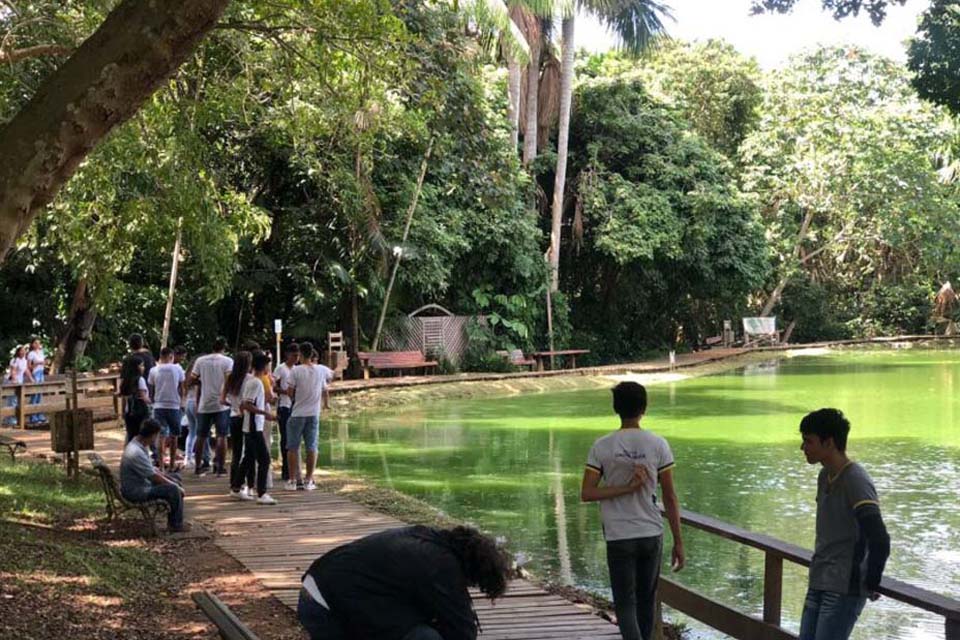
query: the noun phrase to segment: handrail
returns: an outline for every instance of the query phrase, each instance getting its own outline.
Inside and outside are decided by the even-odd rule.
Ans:
[[[119,373],[98,373],[90,375],[60,375],[48,378],[41,382],[34,382],[15,384],[3,384],[0,388],[0,417],[15,416],[19,427],[25,429],[27,416],[63,409],[80,408],[91,401],[110,397],[99,388],[106,385],[113,387],[112,400],[114,417],[119,416],[122,408],[119,393]],[[5,400],[10,397],[17,398],[16,407],[7,406]],[[32,405],[26,401],[32,396],[40,396],[40,402]]]
[[[665,578],[661,578],[661,599],[669,605],[737,638],[787,638],[795,636],[780,627],[782,598],[782,566],[784,560],[808,567],[812,559],[812,551],[765,534],[760,534],[706,515],[681,509],[681,523],[697,529],[763,551],[765,555],[763,621],[734,610],[691,589]],[[945,640],[960,640],[960,600],[946,596],[891,578],[883,578],[879,588],[881,594],[889,598],[945,617]]]

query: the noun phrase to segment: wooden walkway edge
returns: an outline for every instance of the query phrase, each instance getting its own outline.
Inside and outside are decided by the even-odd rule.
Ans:
[[[231,500],[227,480],[210,475],[199,478],[185,472],[186,519],[199,524],[212,533],[215,544],[242,564],[281,602],[296,610],[301,575],[314,559],[335,547],[365,535],[406,524],[389,516],[375,512],[345,498],[320,491],[302,492],[284,491],[276,477],[273,495],[280,503],[272,507]],[[523,580],[516,580],[511,583],[505,596],[493,603],[476,593],[472,593],[484,640],[571,640],[612,639],[620,637],[616,626],[593,614],[589,607],[577,605]],[[116,468],[122,451],[122,431],[99,431],[96,435],[96,449],[107,463]],[[27,442],[29,454],[50,455],[49,432],[0,430],[0,434],[14,435]]]

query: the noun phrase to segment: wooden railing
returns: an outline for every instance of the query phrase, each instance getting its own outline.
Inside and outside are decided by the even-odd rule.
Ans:
[[[680,517],[683,524],[765,552],[762,620],[746,614],[665,577],[661,577],[658,596],[662,602],[738,640],[795,640],[797,635],[781,627],[783,568],[784,560],[809,567],[812,556],[811,551],[766,535],[754,533],[711,517],[683,510]],[[879,591],[883,596],[942,616],[945,621],[945,640],[960,640],[960,601],[891,578],[883,578]]]
[[[93,410],[95,421],[115,419],[121,415],[121,399],[119,395],[119,374],[84,374],[51,376],[43,382],[14,385],[5,384],[0,387],[0,426],[8,417],[15,416],[18,427],[25,428],[30,416],[38,414],[47,414],[74,408],[89,408]],[[31,400],[34,395],[40,395],[40,403],[31,404]],[[16,406],[7,406],[11,397],[17,398]]]

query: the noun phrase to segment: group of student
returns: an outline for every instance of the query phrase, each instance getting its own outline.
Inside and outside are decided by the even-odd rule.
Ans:
[[[184,466],[192,466],[195,475],[229,476],[229,497],[268,506],[278,503],[268,492],[272,487],[271,454],[273,423],[279,424],[282,478],[285,490],[315,490],[314,476],[319,438],[319,418],[322,408],[329,408],[329,386],[334,376],[333,371],[317,362],[320,353],[308,342],[286,345],[283,363],[273,371],[271,354],[252,342],[231,356],[226,355],[226,340],[217,338],[210,353],[198,357],[184,369],[188,354],[184,347],[162,348],[156,362],[140,335],[134,333],[128,341],[130,352],[121,365],[120,393],[123,397],[127,445],[121,464],[121,492],[134,502],[158,497],[171,502],[170,529],[182,530],[182,487],[179,474]],[[306,448],[306,469],[303,473],[300,455],[301,444]],[[185,441],[183,464],[179,462],[178,451],[181,440]],[[167,484],[179,487],[176,492],[166,488]],[[144,450],[152,463],[144,464]],[[228,443],[231,457],[227,467]]]
[[[448,530],[423,527],[407,527],[374,534],[338,548],[317,559],[303,575],[297,614],[312,640],[357,640],[365,637],[410,640],[476,640],[479,626],[467,588],[473,585],[492,600],[504,593],[511,566],[507,557],[491,538],[464,526]],[[647,407],[646,389],[636,382],[622,382],[613,388],[613,407],[620,419],[620,428],[596,440],[589,452],[581,486],[581,501],[599,502],[612,593],[618,626],[624,640],[652,640],[654,631],[656,593],[660,572],[663,542],[663,517],[657,502],[658,488],[672,535],[671,566],[677,572],[685,566],[686,558],[680,525],[680,508],[673,482],[674,457],[666,439],[640,427]],[[800,423],[801,448],[809,464],[821,464],[817,492],[816,539],[800,626],[799,640],[847,640],[867,600],[876,600],[891,545],[880,512],[876,490],[866,470],[845,455],[850,423],[838,409],[820,409],[805,416]]]
[[[44,382],[46,359],[40,338],[32,338],[29,345],[17,345],[15,349],[3,380],[4,384],[15,385]],[[28,419],[29,424],[45,423],[48,419],[42,414],[31,414]],[[42,393],[30,394],[29,405],[39,404],[42,400]],[[8,397],[7,407],[17,407],[18,397],[14,394]],[[5,420],[5,424],[16,424],[16,418],[10,416]]]

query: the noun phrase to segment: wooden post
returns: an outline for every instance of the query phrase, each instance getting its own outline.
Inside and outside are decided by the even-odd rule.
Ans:
[[[24,385],[21,383],[18,387],[16,392],[17,396],[17,421],[19,429],[25,429],[26,425],[25,420],[25,399],[26,397]]]
[[[783,566],[783,558],[768,551],[765,554],[764,575],[763,610],[763,621],[779,627],[781,623]]]
[[[946,618],[945,623],[945,640],[960,640],[960,619],[956,619]]]
[[[120,384],[120,380],[119,376],[113,379],[114,392],[113,401],[114,411],[115,415],[118,419],[122,416],[121,409]]]

